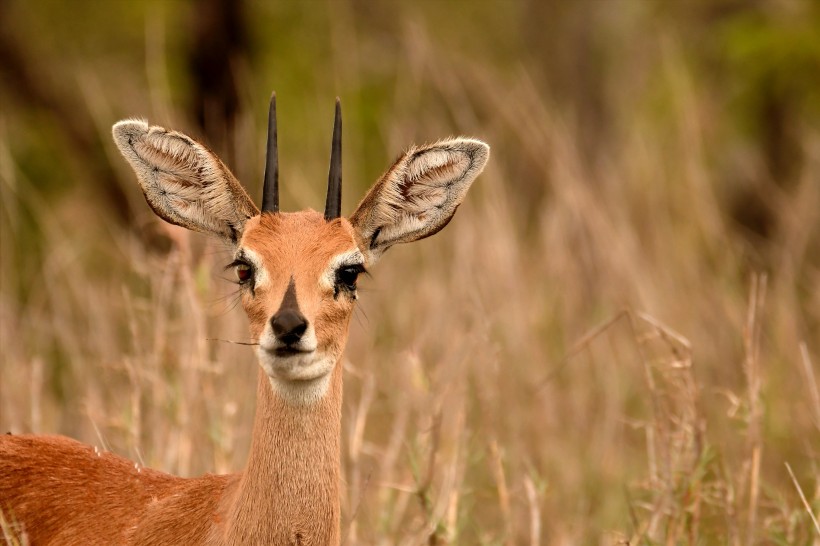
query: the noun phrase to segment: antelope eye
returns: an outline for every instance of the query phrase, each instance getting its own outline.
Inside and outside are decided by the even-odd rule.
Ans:
[[[251,280],[253,273],[251,266],[245,263],[237,263],[235,267],[237,278],[240,284],[243,284]]]
[[[354,265],[343,266],[336,271],[336,285],[343,287],[350,291],[355,291],[356,287],[356,284],[359,274],[364,271],[364,267],[360,264],[352,264]]]

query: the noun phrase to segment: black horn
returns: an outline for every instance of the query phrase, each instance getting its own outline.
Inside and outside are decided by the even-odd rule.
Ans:
[[[262,212],[279,212],[278,173],[278,151],[277,134],[276,111],[276,96],[274,92],[271,97],[269,111],[267,141],[267,152],[264,179],[262,207]]]
[[[342,127],[340,99],[337,96],[335,107],[335,116],[332,143],[331,158],[329,172],[327,197],[324,218],[329,221],[341,216],[341,202],[342,160],[342,154],[341,133]]]

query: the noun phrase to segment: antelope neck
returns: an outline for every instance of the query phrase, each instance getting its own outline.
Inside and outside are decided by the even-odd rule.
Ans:
[[[267,543],[272,544],[338,544],[340,508],[339,487],[340,437],[342,389],[342,367],[338,362],[331,373],[330,384],[325,395],[313,404],[303,405],[289,403],[275,392],[266,374],[260,369],[257,390],[257,404],[250,453],[246,467],[238,483],[229,512],[227,536],[229,544]]]

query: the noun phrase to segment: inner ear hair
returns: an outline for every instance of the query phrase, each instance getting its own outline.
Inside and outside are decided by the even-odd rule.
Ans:
[[[454,138],[440,141],[430,145],[412,147],[399,158],[366,195],[350,218],[369,264],[375,262],[385,250],[394,244],[419,240],[437,233],[449,223],[472,183],[483,169],[489,157],[489,147],[482,141],[466,138]]]
[[[146,200],[156,214],[170,223],[217,236],[235,244],[241,235],[246,221],[260,212],[230,171],[213,152],[200,143],[184,134],[149,125],[142,120],[123,120],[113,126],[113,135],[115,143],[136,174]]]

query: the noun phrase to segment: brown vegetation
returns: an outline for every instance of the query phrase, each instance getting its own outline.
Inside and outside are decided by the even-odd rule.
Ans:
[[[261,187],[265,115],[270,89],[278,91],[282,208],[322,207],[332,98],[340,94],[345,105],[345,214],[402,145],[469,133],[490,143],[494,157],[446,231],[417,245],[395,248],[361,285],[360,302],[347,351],[343,432],[343,536],[348,544],[818,544],[820,493],[820,134],[811,73],[817,75],[817,10],[808,2],[786,2],[778,9],[655,9],[650,2],[622,2],[631,9],[598,9],[581,1],[564,10],[539,8],[539,2],[404,5],[333,1],[333,16],[285,3],[244,14],[251,52],[232,61],[239,102],[235,123],[217,126],[233,133],[234,171],[248,188]],[[194,15],[182,4],[123,3],[115,13],[77,4],[9,2],[2,7],[3,54],[17,47],[44,99],[24,94],[6,77],[0,94],[0,430],[66,434],[166,471],[186,475],[237,470],[247,454],[257,365],[247,342],[247,325],[222,267],[230,260],[220,244],[156,221],[108,137],[112,122],[130,115],[195,134],[198,107],[185,114],[186,80],[181,51],[191,44],[177,34]]]

